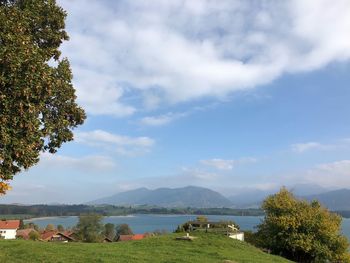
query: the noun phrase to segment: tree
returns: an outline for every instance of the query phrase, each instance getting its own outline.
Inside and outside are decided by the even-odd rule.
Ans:
[[[29,234],[28,237],[29,235],[29,239],[34,241],[39,240],[40,236],[40,235],[36,230],[32,230]]]
[[[257,237],[254,241],[260,246],[271,251],[272,253],[281,255],[289,259],[299,262],[350,262],[348,251],[349,244],[346,238],[340,234],[341,222],[341,217],[335,214],[330,212],[316,201],[309,203],[305,201],[296,199],[293,194],[283,187],[280,192],[265,199],[262,206],[266,213],[264,221],[258,227]]]
[[[133,235],[133,231],[132,230],[129,226],[128,224],[120,224],[116,226],[116,233],[118,236],[121,235]]]
[[[39,231],[39,226],[31,222],[30,223],[24,224],[23,229],[30,229],[28,228],[35,229],[37,231]]]
[[[55,226],[52,224],[48,224],[45,229],[45,231],[51,231],[55,230]]]
[[[40,152],[47,151],[54,154],[63,143],[73,140],[72,129],[83,123],[86,117],[83,109],[77,105],[76,100],[75,90],[72,84],[72,75],[69,62],[66,58],[60,58],[59,47],[63,41],[68,40],[68,36],[65,30],[65,11],[57,5],[55,0],[0,0],[0,194],[4,194],[9,188],[9,182],[15,174],[36,164],[39,160]]]
[[[110,239],[110,240],[114,240],[116,236],[116,234],[115,225],[111,223],[108,223],[104,225],[104,233],[103,231],[104,236]]]
[[[19,229],[24,229],[25,227],[23,219],[20,219]]]
[[[61,232],[65,231],[65,229],[63,225],[59,224],[58,226],[57,224],[57,229],[60,233]]]
[[[95,242],[99,242],[102,240],[102,236],[103,226],[102,221],[103,217],[97,214],[92,214],[88,215],[85,215],[79,216],[79,221],[76,227],[76,230],[78,238],[84,242],[88,242],[90,243]]]

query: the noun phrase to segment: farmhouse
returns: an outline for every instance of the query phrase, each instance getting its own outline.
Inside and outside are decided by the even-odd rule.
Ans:
[[[48,231],[41,234],[41,239],[42,241],[55,242],[71,242],[75,240],[66,233],[64,233],[56,231]]]
[[[16,232],[20,225],[20,220],[0,220],[0,238],[7,239],[15,239],[16,237]]]

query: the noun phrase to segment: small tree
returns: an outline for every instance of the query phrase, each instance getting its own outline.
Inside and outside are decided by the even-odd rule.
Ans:
[[[79,216],[79,221],[76,227],[77,233],[78,238],[84,242],[99,242],[102,240],[102,236],[101,232],[103,231],[103,226],[102,221],[103,217],[99,215],[95,214],[91,214],[89,215],[85,215]]]
[[[65,231],[65,227],[64,229],[63,225],[59,224],[58,226],[57,224],[57,229],[60,233],[61,232]]]
[[[131,229],[128,224],[120,224],[116,226],[116,233],[118,236],[121,235],[133,235],[133,231]]]
[[[23,229],[30,229],[28,228],[35,229],[37,231],[39,231],[39,226],[31,222],[27,224],[25,224],[23,225]]]
[[[104,236],[110,239],[110,240],[114,240],[116,236],[116,234],[115,225],[111,223],[108,223],[104,225],[104,233],[103,231]]]
[[[347,239],[340,234],[341,222],[341,217],[335,214],[330,212],[316,201],[309,203],[295,198],[292,193],[282,187],[280,192],[265,199],[262,206],[266,214],[264,221],[258,227],[257,238],[254,242],[266,249],[269,249],[272,253],[281,255],[289,259],[299,262],[350,262],[348,251],[349,245]]]
[[[51,231],[55,230],[55,226],[52,224],[48,224],[45,229],[45,231]]]
[[[29,234],[29,239],[34,241],[39,240],[40,236],[40,235],[36,230],[32,230]]]
[[[24,229],[25,227],[23,219],[20,219],[20,222],[19,229]]]

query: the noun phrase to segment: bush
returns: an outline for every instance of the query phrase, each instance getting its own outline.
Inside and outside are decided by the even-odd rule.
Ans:
[[[129,226],[128,224],[120,224],[116,226],[116,233],[118,236],[121,235],[133,235],[133,231],[132,230]]]
[[[34,241],[39,240],[40,236],[40,234],[36,231],[34,230],[30,232],[29,235],[29,239]]]

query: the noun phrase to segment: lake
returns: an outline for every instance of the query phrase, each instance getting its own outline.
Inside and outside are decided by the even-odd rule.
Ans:
[[[132,229],[134,233],[140,233],[151,232],[157,230],[164,230],[171,232],[175,230],[178,225],[190,220],[194,220],[197,216],[193,215],[163,215],[141,214],[135,214],[137,215],[119,216],[113,216],[105,217],[103,221],[105,223],[112,223],[116,225],[124,223],[128,224]],[[260,223],[263,217],[251,216],[233,216],[211,215],[207,215],[209,221],[232,220],[238,224],[242,230],[254,230],[254,227]],[[53,217],[37,218],[25,220],[25,223],[33,222],[43,228],[47,226],[47,224],[52,224],[56,225],[60,224],[66,227],[72,227],[76,225],[78,221],[78,216],[70,216],[68,217]],[[350,241],[350,218],[343,218],[342,229],[343,233]]]

